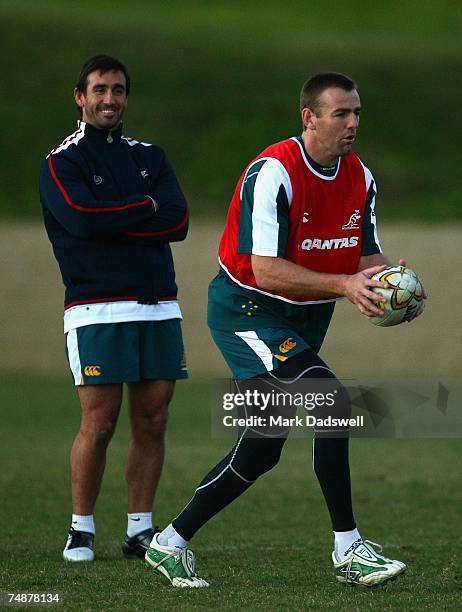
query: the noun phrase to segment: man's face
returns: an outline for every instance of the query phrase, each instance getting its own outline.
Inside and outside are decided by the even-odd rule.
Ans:
[[[312,130],[312,135],[318,155],[335,163],[336,158],[347,154],[351,150],[359,124],[359,116],[361,108],[359,96],[357,90],[347,91],[337,87],[333,87],[325,90],[319,97],[319,107],[316,115],[311,113],[311,122],[308,128]]]
[[[120,122],[127,104],[126,81],[124,74],[120,71],[109,71],[102,73],[96,69],[88,75],[87,81],[87,85],[85,93],[76,90],[74,94],[76,103],[82,110],[82,120],[90,124],[99,129],[104,129],[109,130],[115,128]]]

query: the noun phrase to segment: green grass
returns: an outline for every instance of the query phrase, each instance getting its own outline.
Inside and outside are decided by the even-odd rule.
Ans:
[[[72,88],[83,60],[101,50],[123,57],[131,68],[134,86],[126,119],[126,133],[145,140],[158,142],[167,149],[190,201],[193,215],[224,215],[234,185],[244,166],[267,144],[299,132],[298,92],[304,79],[318,70],[338,70],[350,74],[358,81],[364,109],[357,151],[376,176],[380,192],[380,216],[391,218],[415,217],[434,220],[461,217],[457,173],[461,127],[456,120],[461,94],[460,65],[462,12],[456,2],[438,0],[390,2],[356,0],[319,5],[295,0],[284,8],[274,0],[262,3],[212,1],[180,2],[85,0],[78,2],[58,0],[3,0],[0,4],[0,17],[3,27],[0,50],[5,61],[2,74],[7,87],[0,103],[4,142],[9,145],[0,170],[0,214],[14,216],[38,215],[39,209],[36,190],[38,166],[42,157],[74,129],[76,114],[72,99]]]
[[[365,591],[345,588],[333,582],[330,558],[331,534],[327,513],[310,466],[310,450],[308,440],[294,439],[288,442],[279,467],[255,484],[244,496],[201,530],[193,542],[201,574],[211,582],[211,589],[192,591],[176,590],[149,572],[141,562],[125,562],[119,548],[126,524],[126,497],[122,471],[129,437],[125,411],[110,447],[103,488],[96,508],[97,534],[96,544],[97,560],[91,564],[67,564],[60,560],[70,513],[68,453],[79,419],[78,402],[68,379],[8,377],[2,377],[0,404],[2,417],[0,440],[2,502],[0,509],[2,524],[1,587],[3,591],[58,591],[64,593],[66,610],[373,610],[458,610],[462,605],[460,510],[462,499],[460,484],[460,440],[353,440],[351,457],[357,520],[364,535],[384,544],[388,553],[409,563],[408,575],[381,589]],[[156,520],[164,525],[189,499],[196,483],[230,445],[231,441],[210,438],[208,382],[192,381],[179,384],[172,408],[168,437],[168,454],[155,509]]]

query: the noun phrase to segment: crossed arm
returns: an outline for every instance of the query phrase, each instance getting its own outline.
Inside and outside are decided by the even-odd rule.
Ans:
[[[72,235],[81,238],[103,239],[108,238],[121,238],[126,241],[171,242],[185,239],[188,227],[188,214],[187,205],[170,164],[164,159],[162,171],[156,183],[156,193],[148,194],[139,193],[131,195],[122,200],[97,200],[86,183],[79,165],[62,155],[49,155],[42,165],[40,180],[40,191],[42,202],[62,227]]]

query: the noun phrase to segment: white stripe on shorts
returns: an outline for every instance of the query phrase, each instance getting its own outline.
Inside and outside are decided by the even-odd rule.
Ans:
[[[68,357],[71,371],[73,375],[76,386],[83,384],[83,378],[81,368],[80,355],[79,357],[77,334],[77,329],[74,329],[68,332],[66,340],[68,353]]]
[[[273,355],[271,351],[267,345],[260,339],[258,337],[255,331],[245,331],[241,332],[235,332],[235,334],[243,340],[255,353],[262,361],[266,368],[268,372],[274,370],[273,361]]]

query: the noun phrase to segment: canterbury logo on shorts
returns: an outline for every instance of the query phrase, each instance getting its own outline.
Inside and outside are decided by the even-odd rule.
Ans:
[[[282,343],[280,344],[279,348],[280,352],[284,354],[288,352],[293,348],[295,347],[297,343],[290,337]]]
[[[94,376],[100,376],[101,374],[101,366],[97,365],[88,365],[84,367],[84,374],[89,377]]]

